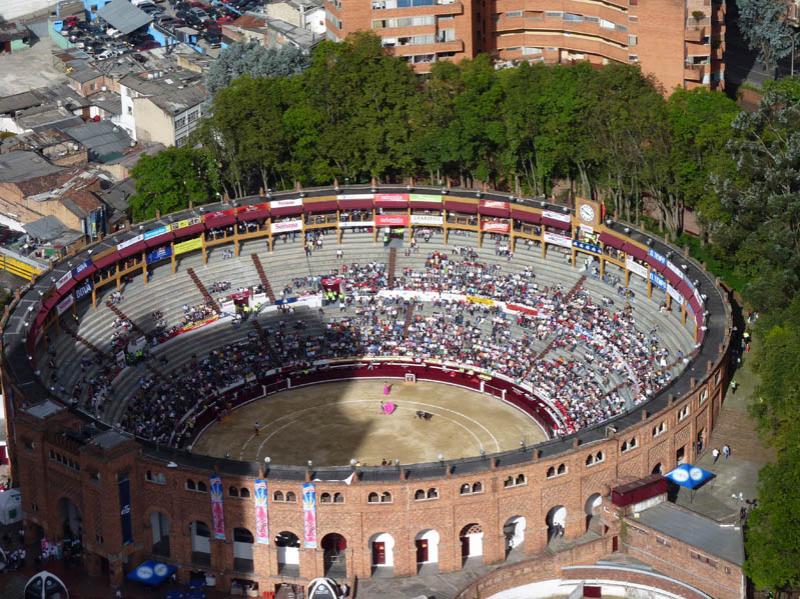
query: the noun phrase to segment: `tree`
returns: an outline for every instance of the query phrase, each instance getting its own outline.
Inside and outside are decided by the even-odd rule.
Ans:
[[[132,176],[136,184],[136,190],[129,200],[134,220],[138,221],[154,218],[158,212],[164,214],[187,208],[190,202],[197,205],[215,200],[219,188],[217,167],[207,151],[184,147],[180,148],[170,147],[153,156],[143,155],[132,171]]]
[[[783,0],[738,0],[737,4],[739,11],[738,26],[750,49],[758,51],[760,60],[767,71],[771,71],[781,59],[786,57],[792,52],[792,30],[787,21],[787,3]]]
[[[216,61],[212,62],[208,72],[207,79],[208,88],[212,95],[226,87],[236,78],[243,75],[248,75],[252,77],[284,77],[302,72],[309,64],[308,56],[298,49],[290,45],[283,46],[277,49],[264,47],[255,42],[248,43],[236,42],[223,50]]]

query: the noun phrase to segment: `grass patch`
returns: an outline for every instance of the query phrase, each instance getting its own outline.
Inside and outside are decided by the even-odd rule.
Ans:
[[[737,275],[733,269],[726,265],[712,254],[710,247],[703,245],[699,238],[684,233],[679,236],[676,243],[681,247],[688,246],[691,257],[700,262],[705,264],[707,269],[712,273],[722,279],[724,283],[736,291],[741,294],[745,285],[745,279]]]

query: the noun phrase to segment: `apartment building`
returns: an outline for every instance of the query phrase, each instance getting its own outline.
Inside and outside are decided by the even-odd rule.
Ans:
[[[721,90],[724,84],[724,65],[725,5],[723,0],[491,0],[326,0],[326,23],[329,39],[340,40],[355,30],[372,30],[382,38],[384,45],[413,65],[418,72],[425,72],[438,60],[460,60],[484,52],[491,54],[501,65],[524,61],[552,64],[585,61],[599,65],[614,62],[640,65],[645,73],[654,75],[667,93],[678,87],[689,89],[700,86]]]

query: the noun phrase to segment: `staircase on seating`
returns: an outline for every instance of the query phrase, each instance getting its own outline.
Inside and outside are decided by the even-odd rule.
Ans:
[[[256,253],[252,253],[251,257],[262,285],[271,303],[274,304],[276,300],[274,292],[267,277],[260,259]]]
[[[390,289],[394,288],[396,267],[397,265],[397,249],[393,247],[389,249],[389,259],[387,272],[387,276],[388,286]]]
[[[197,287],[201,293],[203,297],[215,310],[220,311],[219,305],[210,294],[204,285],[195,272],[193,268],[187,269],[187,273]]]

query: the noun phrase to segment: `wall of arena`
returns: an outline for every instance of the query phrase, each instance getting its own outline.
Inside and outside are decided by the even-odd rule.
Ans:
[[[613,542],[593,516],[612,486],[673,468],[679,460],[694,461],[699,443],[707,440],[719,414],[728,375],[730,316],[725,291],[680,251],[633,228],[604,219],[597,203],[580,199],[574,213],[558,206],[496,194],[449,190],[423,190],[419,196],[402,189],[363,190],[311,190],[240,200],[237,205],[218,205],[162,218],[103,240],[78,255],[68,257],[22,292],[3,320],[4,365],[2,381],[8,416],[13,479],[20,485],[31,542],[39,535],[55,541],[64,537],[64,522],[74,505],[80,519],[87,563],[95,573],[106,572],[114,583],[141,560],[155,555],[178,566],[182,579],[198,568],[214,573],[222,589],[236,579],[258,582],[262,590],[272,590],[277,582],[302,583],[325,573],[333,557],[323,541],[331,532],[341,536],[336,564],[346,566],[346,578],[373,576],[373,539],[392,548],[392,576],[417,574],[418,540],[424,531],[437,531],[438,561],[425,565],[443,572],[461,569],[466,556],[488,563],[504,562],[508,545],[504,527],[515,518],[525,518],[523,555],[534,556],[552,544],[553,512],[566,513],[562,543],[586,539],[587,526],[607,553]],[[340,222],[339,211],[357,206],[374,212],[361,226],[441,227],[445,232],[458,229],[509,236],[510,243],[533,238],[545,251],[553,245],[569,249],[574,263],[582,253],[625,270],[626,284],[632,274],[669,289],[667,295],[701,344],[684,374],[657,398],[612,423],[533,447],[472,460],[382,468],[295,468],[212,459],[153,445],[116,432],[57,402],[37,377],[32,351],[79,301],[95,303],[102,287],[119,287],[124,276],[147,276],[147,264],[155,251],[174,263],[182,251],[207,252],[212,246],[231,245],[238,256],[241,240],[262,238],[270,245],[284,232],[334,228],[339,236],[350,224]],[[286,530],[304,539],[303,482],[316,480],[316,547],[298,549],[297,568],[287,568],[286,552],[274,544],[275,535]],[[225,538],[208,540],[210,559],[199,549],[192,522],[212,526],[208,478],[216,471],[222,478]],[[267,479],[269,543],[243,547],[233,529],[256,531],[254,480]],[[207,240],[203,231],[237,222],[253,222],[247,230]],[[155,538],[168,520],[168,556]],[[387,500],[371,503],[371,493]],[[252,550],[252,563],[240,558]]]

